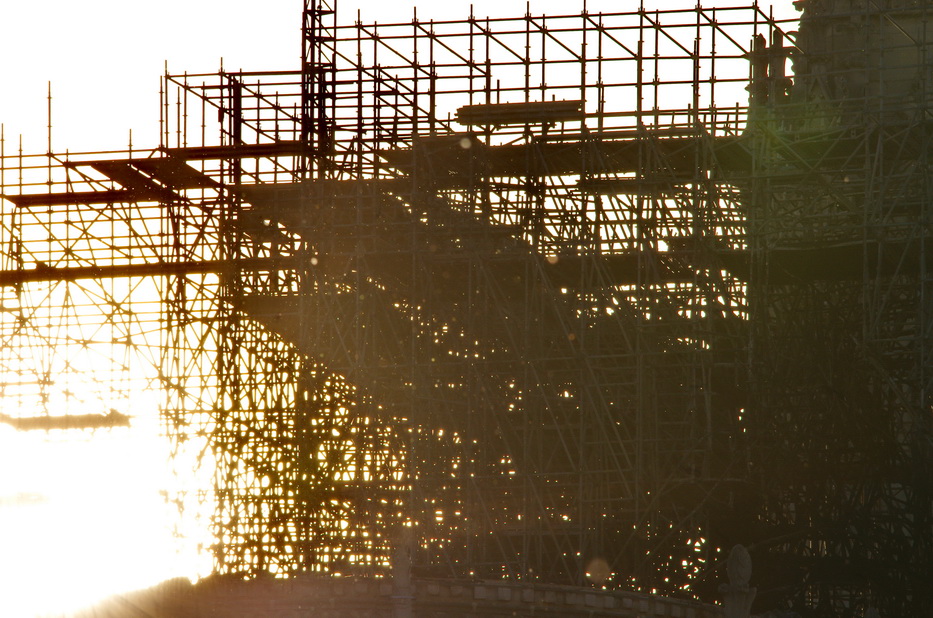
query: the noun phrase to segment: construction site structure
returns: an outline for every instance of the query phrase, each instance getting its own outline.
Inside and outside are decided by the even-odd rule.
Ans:
[[[933,452],[930,433],[933,308],[926,258],[933,180],[927,162],[932,61],[927,4],[909,0],[807,0],[799,23],[778,21],[755,5],[467,19],[339,24],[332,0],[307,0],[303,12],[303,60],[299,70],[166,75],[161,86],[161,145],[151,150],[29,156],[1,141],[0,376],[3,412],[20,423],[67,412],[75,419],[123,409],[139,388],[158,388],[180,478],[207,472],[211,483],[183,482],[172,496],[184,519],[194,512],[212,520],[214,572],[247,578],[315,574],[393,581],[506,581],[524,585],[592,587],[716,601],[729,549],[739,542],[751,549],[760,611],[786,606],[804,615],[933,614]]]

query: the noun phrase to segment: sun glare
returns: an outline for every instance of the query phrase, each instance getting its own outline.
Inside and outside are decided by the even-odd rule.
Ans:
[[[140,400],[132,402],[131,426],[82,430],[19,431],[6,424],[0,424],[0,550],[0,616],[54,615],[85,607],[115,592],[144,588],[174,576],[197,576],[197,561],[180,553],[175,531],[177,524],[165,495],[172,483],[167,462],[170,446],[160,431],[155,393],[143,393]]]

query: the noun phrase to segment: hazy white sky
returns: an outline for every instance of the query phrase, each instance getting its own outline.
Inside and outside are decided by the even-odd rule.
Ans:
[[[82,151],[125,148],[131,127],[136,148],[157,146],[159,83],[166,61],[171,72],[214,72],[223,58],[226,69],[273,70],[297,67],[300,53],[300,0],[162,0],[155,2],[116,0],[47,0],[32,2],[0,1],[0,122],[5,125],[8,150],[22,133],[26,152],[45,152],[47,83],[52,83],[53,150]],[[525,14],[525,0],[338,0],[338,18],[343,24],[355,21],[359,9],[365,22],[409,20],[417,3],[420,19],[464,18],[469,14],[471,3],[477,16],[512,16]],[[530,3],[531,13],[577,13],[583,8],[583,0],[535,0]],[[639,0],[588,0],[589,11],[637,9]],[[693,7],[696,0],[644,0],[647,8]],[[762,7],[774,4],[777,15],[794,16],[791,0],[759,0]],[[736,6],[744,3],[740,0],[703,0],[703,6]]]

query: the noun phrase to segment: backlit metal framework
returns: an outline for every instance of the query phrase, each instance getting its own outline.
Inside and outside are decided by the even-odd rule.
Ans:
[[[931,8],[925,3],[897,1],[812,0],[805,5],[794,52],[794,84],[760,66],[758,98],[770,99],[754,120],[757,167],[749,185],[748,242],[753,263],[749,280],[751,392],[748,429],[753,474],[766,513],[746,535],[777,540],[774,550],[788,558],[774,561],[768,578],[789,584],[806,572],[808,603],[842,615],[858,615],[874,604],[882,615],[924,615],[933,609],[929,587],[933,508],[930,473],[931,439],[930,360],[933,319],[930,302],[930,124]]]
[[[229,315],[218,328],[218,398],[225,404],[191,428],[208,427],[221,479],[216,518],[224,536],[215,551],[220,570],[237,572],[317,570],[347,574],[389,574],[393,556],[409,553],[416,573],[584,583],[589,564],[613,564],[612,583],[673,592],[687,585],[719,549],[709,546],[697,501],[727,501],[721,477],[729,468],[728,447],[709,432],[715,415],[736,418],[736,360],[745,316],[744,285],[702,247],[714,237],[724,250],[743,248],[738,189],[721,179],[720,166],[745,166],[738,136],[745,123],[744,107],[712,108],[717,89],[739,102],[746,96],[749,36],[774,27],[760,13],[749,9],[716,12],[694,10],[338,27],[334,83],[319,86],[332,110],[332,147],[306,174],[296,172],[309,144],[289,133],[299,127],[295,91],[285,75],[168,76],[165,117],[198,126],[219,112],[227,124],[206,146],[185,144],[185,132],[166,126],[167,149],[186,159],[223,154],[216,176],[230,177],[229,224],[216,223],[230,262],[251,264],[218,286]],[[610,111],[614,101],[635,104]]]
[[[2,395],[28,414],[54,414],[52,372],[98,383],[101,396],[118,398],[140,379],[165,394],[163,414],[179,470],[207,470],[212,483],[182,483],[173,497],[186,512],[212,518],[216,571],[251,576],[309,571],[359,576],[478,578],[602,585],[715,599],[716,573],[732,543],[748,543],[774,584],[759,580],[765,602],[827,603],[848,612],[883,601],[890,607],[926,607],[921,587],[904,576],[835,580],[835,564],[864,558],[866,568],[928,553],[929,494],[904,479],[924,450],[928,341],[924,234],[927,174],[899,134],[925,152],[925,123],[915,119],[880,126],[839,110],[847,101],[808,94],[824,73],[803,70],[795,91],[784,73],[794,46],[781,25],[755,7],[648,11],[339,25],[329,3],[305,3],[302,67],[296,71],[164,76],[161,147],[150,151],[33,157],[3,152]],[[91,352],[112,362],[88,378],[74,361]],[[890,462],[874,477],[848,468]]]

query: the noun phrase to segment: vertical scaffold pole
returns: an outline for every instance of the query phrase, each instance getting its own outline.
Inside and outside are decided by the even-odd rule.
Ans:
[[[331,151],[333,115],[335,102],[334,83],[336,47],[336,0],[304,0],[302,38],[302,78],[301,140],[306,150],[306,155],[301,167],[304,175],[310,174],[315,169],[314,160],[319,161],[316,167],[318,176],[324,177],[327,167],[321,164],[321,158]]]

